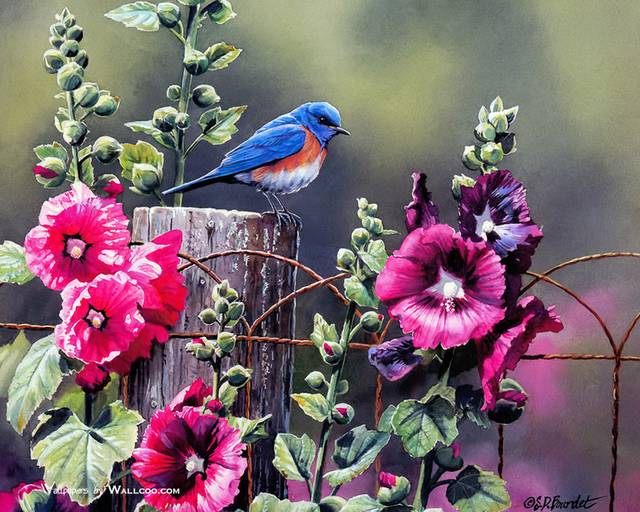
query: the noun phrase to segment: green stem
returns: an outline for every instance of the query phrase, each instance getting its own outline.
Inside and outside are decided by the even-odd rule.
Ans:
[[[162,196],[158,191],[159,190],[155,189],[154,188],[153,193],[158,200],[161,206],[165,207],[167,206]]]
[[[337,384],[340,380],[344,369],[349,343],[351,339],[352,325],[355,317],[356,307],[356,303],[350,302],[341,335],[341,343],[343,347],[343,355],[341,361],[333,367],[326,398],[331,411],[335,405]],[[333,426],[333,421],[330,416],[323,421],[320,437],[318,454],[316,463],[312,498],[312,502],[319,503],[321,499],[322,484],[326,459],[328,442]]]
[[[79,158],[79,154],[78,149],[76,145],[70,145],[71,149],[72,157],[74,164],[75,162],[76,170],[75,182],[81,182],[81,162]],[[75,121],[75,105],[72,91],[67,91],[66,94],[67,106],[69,118],[70,120]]]
[[[85,424],[90,425],[92,421],[93,403],[94,398],[94,394],[89,392],[84,392],[84,402]]]
[[[216,357],[212,360],[213,374],[213,399],[216,400],[219,398],[220,379],[221,365],[221,358]]]
[[[112,485],[123,478],[131,474],[131,469],[127,469],[127,470],[121,472],[111,479],[109,485]]]
[[[195,48],[197,41],[197,37],[200,24],[200,16],[201,4],[189,7],[189,16],[185,31],[186,35],[184,45],[184,57],[186,58],[189,47]],[[186,153],[185,131],[176,128],[176,140],[177,144],[176,151],[175,176],[174,186],[178,186],[183,184],[185,179]],[[187,114],[191,95],[192,75],[183,67],[180,96],[178,104],[178,112]],[[178,193],[174,195],[174,207],[182,207],[183,193]]]
[[[431,487],[431,475],[433,467],[433,456],[430,452],[422,459],[418,484],[413,504],[413,509],[416,511],[423,511],[426,507]]]

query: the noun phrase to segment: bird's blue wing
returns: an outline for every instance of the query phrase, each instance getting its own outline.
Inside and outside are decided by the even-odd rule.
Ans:
[[[302,126],[295,124],[285,124],[266,129],[262,129],[228,153],[218,167],[205,176],[210,177],[221,177],[234,175],[241,172],[245,172],[274,162],[292,155],[300,151],[304,145],[307,133]]]

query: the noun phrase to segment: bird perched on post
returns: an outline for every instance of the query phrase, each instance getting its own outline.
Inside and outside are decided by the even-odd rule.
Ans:
[[[290,112],[280,116],[261,127],[248,139],[226,154],[220,165],[202,177],[164,191],[164,195],[193,190],[214,183],[239,183],[252,186],[264,194],[277,215],[278,211],[271,200],[272,195],[284,212],[288,213],[277,195],[294,193],[307,186],[317,177],[326,156],[328,143],[337,134],[351,135],[347,130],[341,127],[341,118],[337,109],[327,102],[312,102],[304,104]]]

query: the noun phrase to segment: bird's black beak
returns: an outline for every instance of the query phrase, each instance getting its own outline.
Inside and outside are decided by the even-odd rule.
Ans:
[[[338,133],[350,136],[351,135],[349,131],[339,126],[336,126],[332,128]]]

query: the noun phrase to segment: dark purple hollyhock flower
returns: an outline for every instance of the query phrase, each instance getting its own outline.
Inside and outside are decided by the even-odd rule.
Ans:
[[[405,206],[406,224],[407,232],[410,232],[419,227],[427,228],[435,224],[439,223],[439,209],[431,200],[432,193],[428,191],[426,184],[427,176],[423,173],[414,172],[412,175],[413,184],[412,193],[412,200],[409,204]]]
[[[500,170],[479,177],[473,187],[461,187],[461,196],[459,206],[459,219],[460,231],[462,235],[475,241],[485,240],[505,262],[508,271],[519,273],[526,271],[531,266],[531,258],[543,235],[542,231],[531,219],[524,186],[507,170]]]
[[[368,353],[368,357],[370,364],[376,368],[381,375],[390,381],[395,381],[400,379],[409,373],[422,361],[422,357],[414,353],[415,349],[412,336],[403,336],[369,348]]]

